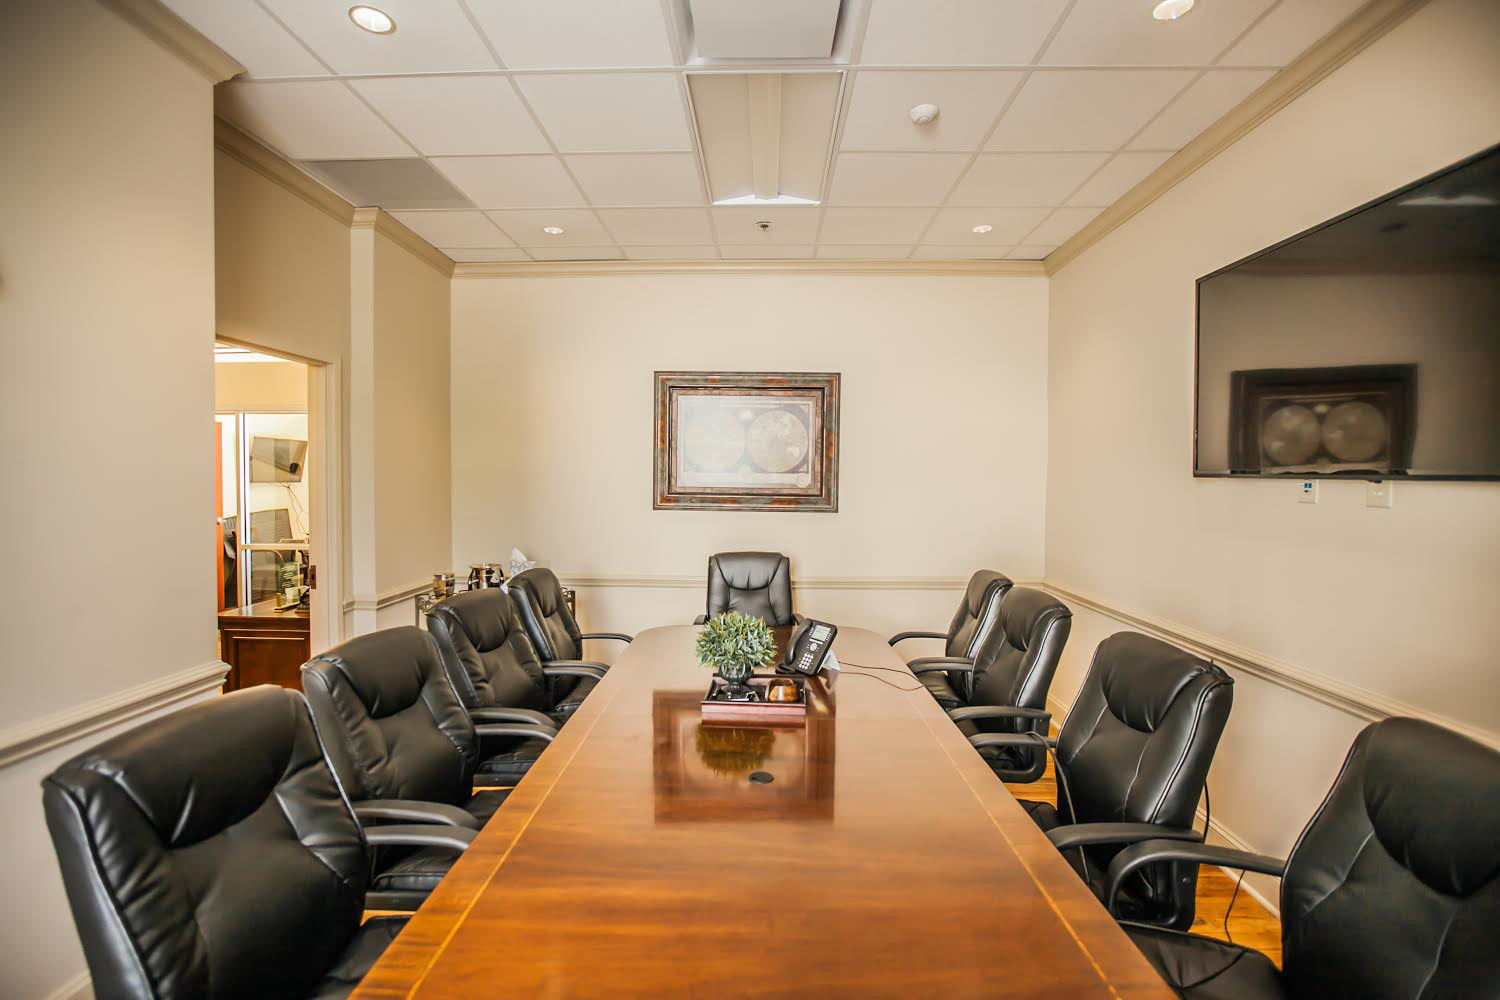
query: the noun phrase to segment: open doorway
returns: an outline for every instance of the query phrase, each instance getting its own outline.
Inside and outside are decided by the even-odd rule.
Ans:
[[[266,683],[300,689],[300,666],[313,654],[339,639],[329,631],[342,609],[328,607],[319,578],[329,559],[327,431],[327,373],[319,366],[236,344],[218,343],[215,348],[216,502],[214,548],[221,657],[230,665],[226,691]]]

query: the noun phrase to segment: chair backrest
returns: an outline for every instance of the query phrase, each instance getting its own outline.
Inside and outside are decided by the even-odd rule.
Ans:
[[[999,603],[997,624],[974,653],[975,663],[973,703],[980,705],[1000,705],[1045,710],[1047,694],[1071,628],[1071,611],[1066,605],[1042,591],[1023,587],[1014,587],[1005,591]]]
[[[513,576],[507,585],[527,634],[537,654],[542,660],[581,659],[583,651],[581,633],[565,601],[561,585],[554,573],[546,567],[536,567]]]
[[[954,657],[971,657],[991,631],[998,616],[999,604],[1003,596],[1012,586],[1012,581],[1004,575],[991,570],[979,570],[972,575],[966,587],[964,596],[948,629],[944,655]]]
[[[61,866],[64,882],[98,998],[304,997],[331,967],[359,928],[367,881],[367,845],[320,747],[303,697],[283,688],[262,685],[193,705],[113,738],[63,764],[42,782],[46,818]]]
[[[1357,737],[1331,790],[1292,850],[1281,886],[1284,970],[1291,996],[1349,998],[1500,996],[1500,950],[1496,946],[1496,928],[1500,926],[1500,753],[1438,726],[1412,719],[1394,718],[1367,726]]]
[[[1100,643],[1082,687],[1061,729],[1057,750],[1076,815],[1067,822],[1128,822],[1155,823],[1184,828],[1191,825],[1216,747],[1233,703],[1233,681],[1222,669],[1163,641],[1139,633],[1121,632]],[[1067,803],[1059,801],[1059,813],[1063,813]]]
[[[413,625],[364,634],[333,647],[302,666],[303,688],[333,768],[351,799],[402,798],[460,805],[468,800],[479,747],[476,732],[441,663],[432,637]]]
[[[732,611],[759,618],[772,626],[794,625],[794,618],[789,558],[778,552],[726,552],[712,555],[708,560],[706,615],[710,617]]]
[[[435,641],[447,676],[467,709],[497,706],[547,709],[546,687],[541,665],[508,594],[499,588],[488,588],[455,594],[434,606],[427,614],[428,631]]]

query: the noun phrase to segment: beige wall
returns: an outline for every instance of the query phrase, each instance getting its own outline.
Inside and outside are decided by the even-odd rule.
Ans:
[[[216,408],[221,411],[248,410],[306,412],[308,399],[308,368],[296,362],[217,362],[214,367]]]
[[[1046,447],[1046,281],[1041,278],[663,275],[634,277],[464,278],[453,281],[453,565],[507,557],[512,546],[559,570],[593,575],[680,576],[701,580],[709,553],[744,548],[780,549],[792,556],[794,578],[964,577],[980,564],[1032,579],[1041,575]],[[653,380],[654,370],[842,372],[840,511],[836,514],[652,510]],[[799,610],[860,623],[895,629],[947,623],[957,593],[819,590],[798,594]],[[702,583],[681,587],[600,587],[582,594],[583,616],[592,627],[626,630],[687,619],[702,610]]]
[[[210,83],[92,0],[0,4],[0,409],[6,477],[3,548],[4,667],[0,674],[0,744],[11,747],[18,733],[50,727],[81,705],[214,662],[213,483],[214,226]],[[0,879],[11,889],[0,919],[0,994],[41,997],[74,980],[84,968],[43,821],[38,783],[43,771],[100,738],[98,733],[40,756],[8,756],[0,772]],[[166,458],[142,478],[145,454]],[[129,436],[111,434],[121,416],[130,420]]]
[[[1319,505],[1298,504],[1292,484],[1191,478],[1194,278],[1482,149],[1500,137],[1500,7],[1486,0],[1435,0],[1056,274],[1051,281],[1050,443],[1046,573],[1050,581],[1492,732],[1500,731],[1500,676],[1493,661],[1500,631],[1493,609],[1500,594],[1500,485],[1401,482],[1391,510],[1366,509],[1361,483],[1324,482]],[[1248,676],[1237,676],[1236,704],[1211,782],[1216,817],[1254,849],[1286,852],[1334,776],[1359,720]],[[1097,638],[1120,626],[1102,619],[1080,624],[1054,692],[1062,702],[1070,700]]]

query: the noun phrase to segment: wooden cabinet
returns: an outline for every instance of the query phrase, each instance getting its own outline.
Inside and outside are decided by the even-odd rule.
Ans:
[[[306,611],[277,612],[275,598],[250,605],[221,611],[218,617],[222,657],[231,667],[225,683],[226,692],[263,684],[272,684],[301,691],[300,668],[310,657],[310,622]]]

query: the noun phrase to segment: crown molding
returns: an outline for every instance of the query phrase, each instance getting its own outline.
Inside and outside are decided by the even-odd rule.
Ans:
[[[215,148],[318,209],[345,226],[351,225],[355,211],[352,205],[330,189],[259,141],[222,118],[216,117],[214,121],[214,136]]]
[[[586,261],[457,263],[452,271],[454,278],[626,276],[702,274],[726,275],[730,274],[837,275],[864,276],[902,275],[999,277],[1043,277],[1047,273],[1041,261],[1025,260],[888,260],[784,260]]]
[[[352,229],[370,228],[394,242],[447,278],[454,274],[454,262],[407,227],[379,208],[360,207],[353,210],[353,217],[350,224]]]
[[[157,0],[98,0],[100,5],[136,27],[162,47],[180,58],[212,83],[217,84],[245,72],[245,67],[198,32]]]
[[[1183,148],[1044,259],[1046,274],[1054,274],[1234,143],[1424,6],[1429,0],[1374,0],[1312,47]]]

